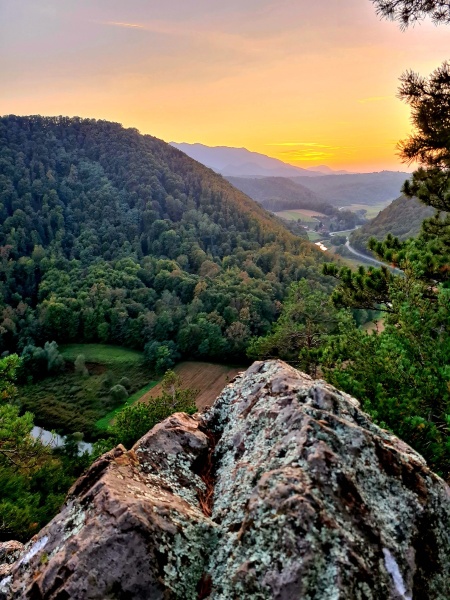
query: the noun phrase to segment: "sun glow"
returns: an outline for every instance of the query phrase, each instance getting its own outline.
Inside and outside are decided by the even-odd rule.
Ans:
[[[0,4],[0,66],[2,73],[0,113],[57,115],[63,114],[117,121],[163,139],[246,148],[306,167],[325,163],[333,168],[356,170],[404,169],[396,154],[396,143],[410,133],[409,110],[395,97],[400,74],[408,67],[428,75],[448,53],[447,31],[427,23],[403,33],[394,24],[378,19],[370,2],[317,0],[313,5],[299,0],[229,0],[226,5],[215,1],[171,0],[161,3],[130,0],[126,3],[111,2],[101,5],[72,0],[62,3],[52,0],[43,4],[25,0]]]

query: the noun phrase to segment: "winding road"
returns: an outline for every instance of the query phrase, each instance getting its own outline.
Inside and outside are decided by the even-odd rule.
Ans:
[[[384,263],[361,253],[356,250],[351,246],[348,237],[347,240],[345,244],[346,248],[353,254],[359,258],[363,259],[366,262],[374,263],[374,264],[382,266],[389,266]]]
[[[348,237],[345,245],[348,250],[353,254],[359,258],[364,260],[367,263],[372,263],[377,265],[386,267],[394,273],[403,273],[403,270],[393,267],[374,258],[369,257],[361,253],[356,250],[351,246]]]

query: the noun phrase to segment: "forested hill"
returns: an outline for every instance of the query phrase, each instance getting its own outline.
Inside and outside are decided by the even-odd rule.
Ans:
[[[291,281],[304,277],[324,282],[317,265],[323,258],[313,245],[290,234],[275,218],[221,177],[164,142],[115,123],[76,118],[57,117],[53,118],[8,116],[0,119],[0,241],[2,309],[0,351],[21,349],[25,344],[42,344],[49,339],[63,342],[75,340],[111,342],[140,348],[150,343],[159,355],[222,356],[242,352],[250,335],[264,333],[279,312],[279,303]]]
[[[372,220],[351,234],[350,239],[352,245],[364,252],[371,253],[367,248],[368,240],[373,237],[381,241],[390,233],[403,241],[411,237],[415,237],[419,234],[423,220],[432,216],[435,212],[432,207],[426,206],[414,197],[412,199],[401,196],[392,202],[389,206],[384,209]]]
[[[363,204],[372,205],[392,200],[398,196],[403,184],[410,174],[402,172],[381,171],[383,172],[333,175],[312,178],[298,177],[291,178],[296,182],[308,187],[327,202],[339,207],[354,204]]]
[[[229,182],[249,196],[257,201],[266,209],[275,212],[286,210],[303,208],[327,213],[327,210],[332,209],[331,205],[327,203],[314,192],[305,186],[295,182],[290,179],[285,177],[246,178],[242,177],[225,177]]]

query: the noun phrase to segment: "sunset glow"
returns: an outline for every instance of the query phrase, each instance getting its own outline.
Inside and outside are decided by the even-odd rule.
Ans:
[[[229,0],[225,3],[214,0],[95,0],[0,0],[0,52],[1,70],[0,113],[82,116],[117,121],[168,141],[244,147],[301,166],[327,165],[333,168],[363,171],[405,168],[396,157],[396,143],[410,132],[409,111],[396,97],[399,75],[408,68],[427,75],[447,57],[449,28],[437,28],[428,22],[402,33],[396,24],[379,20],[370,0],[318,0],[313,3],[301,0]]]

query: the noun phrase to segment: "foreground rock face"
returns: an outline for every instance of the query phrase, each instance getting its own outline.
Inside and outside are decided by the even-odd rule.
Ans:
[[[24,550],[0,582],[0,598],[97,599],[273,599],[336,600],[425,599],[450,599],[450,489],[428,469],[421,457],[399,439],[376,427],[359,408],[357,401],[320,381],[315,381],[279,361],[257,363],[224,390],[210,411],[201,416],[173,415],[142,438],[129,453],[121,446],[100,458],[74,486],[60,514]]]

